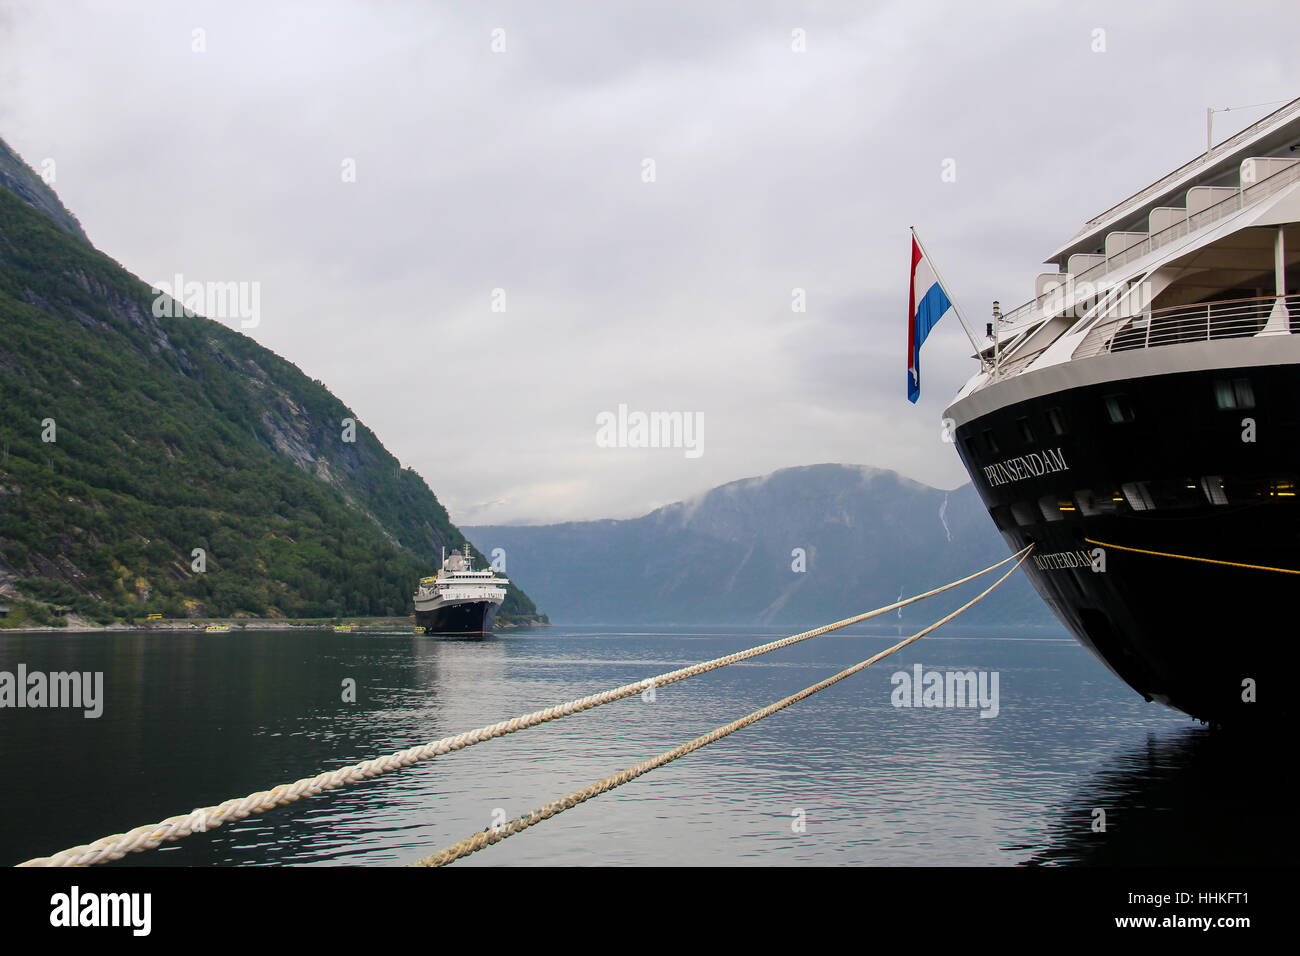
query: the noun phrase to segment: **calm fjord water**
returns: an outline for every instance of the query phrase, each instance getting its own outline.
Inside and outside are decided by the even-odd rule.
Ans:
[[[1134,695],[1063,632],[949,627],[816,696],[458,864],[931,864],[1292,862],[1295,846],[1282,798],[1281,760]],[[760,629],[654,631],[556,628],[479,640],[314,632],[142,633],[0,636],[0,671],[103,671],[104,715],[86,720],[80,710],[0,710],[0,760],[6,768],[0,798],[0,863],[9,865],[150,822],[744,648],[786,632]],[[185,839],[115,865],[402,864],[552,800],[807,686],[895,642],[895,629],[857,630],[830,635],[658,690],[652,703],[633,697]],[[920,662],[926,669],[998,672],[999,714],[983,720],[976,709],[910,709],[891,706],[892,674]],[[342,702],[344,680],[356,680],[357,703]],[[1093,831],[1096,808],[1106,811],[1106,833]]]

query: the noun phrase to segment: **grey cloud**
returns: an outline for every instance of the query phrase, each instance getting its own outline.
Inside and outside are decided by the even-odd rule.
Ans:
[[[599,3],[257,5],[121,3],[14,6],[0,23],[0,133],[30,162],[57,157],[60,195],[98,246],[149,281],[173,275],[261,280],[263,321],[254,336],[330,386],[445,500],[455,520],[480,523],[630,515],[742,476],[818,461],[868,462],[948,488],[965,479],[950,447],[939,442],[939,413],[973,367],[962,331],[948,318],[925,348],[923,401],[910,407],[903,391],[907,226],[918,226],[970,322],[981,328],[993,298],[1010,308],[1027,298],[1041,259],[1090,216],[1191,156],[1203,143],[1204,105],[1256,102],[1293,95],[1289,37],[1300,18],[1287,3],[1253,4],[1250,19],[1278,25],[1235,47],[1204,25],[1222,18],[1210,3],[1121,4]],[[595,416],[618,405],[705,413],[705,455],[595,447]],[[790,312],[791,288],[807,289],[808,312]],[[193,27],[207,29],[208,53],[190,52]],[[508,52],[492,54],[489,30],[504,27]],[[807,53],[790,52],[790,31],[807,29]],[[340,162],[356,159],[357,182],[341,182]],[[657,182],[640,181],[644,157],[657,161]],[[1106,29],[1107,53],[1090,52],[1095,28]],[[1224,135],[1257,114],[1225,114]],[[939,179],[943,159],[956,159],[957,182]],[[489,308],[496,287],[508,296],[504,315]],[[439,416],[475,425],[439,428]]]

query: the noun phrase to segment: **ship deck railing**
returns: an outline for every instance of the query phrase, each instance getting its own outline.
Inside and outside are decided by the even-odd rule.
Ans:
[[[1098,355],[1177,344],[1249,337],[1264,333],[1279,303],[1284,308],[1284,323],[1269,330],[1281,334],[1300,332],[1300,295],[1278,296],[1273,295],[1211,302],[1153,310],[1106,320],[1090,331],[1071,358],[1078,360]]]
[[[1275,193],[1300,179],[1300,161],[1249,185],[1242,184],[1236,193],[1155,233],[1076,275],[1075,282],[1093,281],[1174,241],[1220,220]]]
[[[1050,342],[1025,354],[1017,354],[1005,361],[998,363],[994,380],[1001,380],[1017,374],[1043,354],[1054,343],[1054,339]]]
[[[1300,180],[1300,162],[1248,185],[1244,185],[1234,194],[1159,231],[1073,276],[1073,282],[1077,285],[1084,282],[1096,283],[1098,279],[1168,244],[1193,233],[1274,194],[1284,188]],[[1048,291],[1001,316],[1002,327],[1006,329],[1033,316],[1054,296],[1059,298],[1060,291]],[[1061,273],[1061,282],[1066,282],[1067,273]]]
[[[1281,107],[1184,164],[1155,182],[1089,220],[1085,224],[1083,233],[1109,220],[1113,221],[1158,198],[1162,192],[1199,166],[1208,167],[1218,158],[1230,153],[1252,135],[1279,128],[1294,118],[1300,111],[1300,98],[1295,98]]]

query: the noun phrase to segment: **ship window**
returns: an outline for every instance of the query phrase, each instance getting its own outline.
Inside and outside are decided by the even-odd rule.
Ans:
[[[1064,520],[1065,516],[1063,510],[1068,507],[1071,512],[1075,510],[1072,502],[1061,502],[1057,495],[1053,494],[1039,499],[1038,506],[1044,520],[1051,522]]]
[[[1197,481],[1192,478],[1179,478],[1145,483],[1155,507],[1159,510],[1203,507],[1204,501]]]
[[[1207,476],[1200,479],[1200,487],[1206,498],[1213,505],[1227,505],[1229,502],[1222,476]]]
[[[973,461],[978,458],[976,443],[972,436],[968,436],[963,439],[963,444],[966,450],[968,457]]]
[[[1008,530],[1015,525],[1010,507],[1005,506],[997,506],[989,510],[990,515],[995,525],[999,531],[1004,531]]]
[[[1270,497],[1296,497],[1296,485],[1294,481],[1285,479],[1276,479],[1269,482],[1269,493]]]
[[[1225,494],[1230,502],[1239,502],[1249,499],[1294,499],[1299,497],[1296,477],[1292,475],[1283,476],[1229,476],[1221,479]]]
[[[1155,506],[1146,482],[1123,483],[1121,487],[1123,496],[1133,510],[1138,511],[1152,510]]]
[[[1017,420],[1017,425],[1022,439],[1027,443],[1033,443],[1034,439],[1033,431],[1029,419],[1026,417]]]
[[[1135,416],[1133,410],[1126,397],[1122,395],[1106,396],[1105,403],[1110,422],[1114,424],[1132,422]]]
[[[1166,510],[1203,507],[1205,501],[1196,478],[1178,478],[1146,481],[1130,483],[1122,486],[1123,497],[1135,511]]]
[[[1220,410],[1251,409],[1255,407],[1255,400],[1252,387],[1248,379],[1240,378],[1232,380],[1216,380],[1214,384],[1216,403]]]
[[[1023,527],[1037,524],[1040,520],[1038,510],[1033,504],[1026,502],[1020,502],[1010,506],[1012,515],[1019,526]]]
[[[1102,488],[1095,491],[1091,489],[1080,490],[1075,493],[1075,499],[1077,503],[1079,512],[1085,516],[1092,517],[1117,513],[1125,500],[1114,489]]]
[[[1230,502],[1240,502],[1245,500],[1262,498],[1268,496],[1268,482],[1263,478],[1255,476],[1242,477],[1237,475],[1223,478],[1224,492]]]
[[[1054,407],[1047,410],[1047,418],[1055,434],[1059,436],[1066,434],[1067,430],[1064,414],[1060,408]]]
[[[991,454],[998,454],[1000,450],[992,430],[984,430],[983,435],[986,446]]]

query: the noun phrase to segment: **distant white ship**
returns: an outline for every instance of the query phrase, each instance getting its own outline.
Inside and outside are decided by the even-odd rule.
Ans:
[[[448,557],[444,551],[441,569],[436,575],[421,579],[414,598],[416,624],[427,634],[477,635],[491,633],[494,619],[505,598],[509,581],[490,570],[475,571],[467,546],[463,551],[454,549]]]

